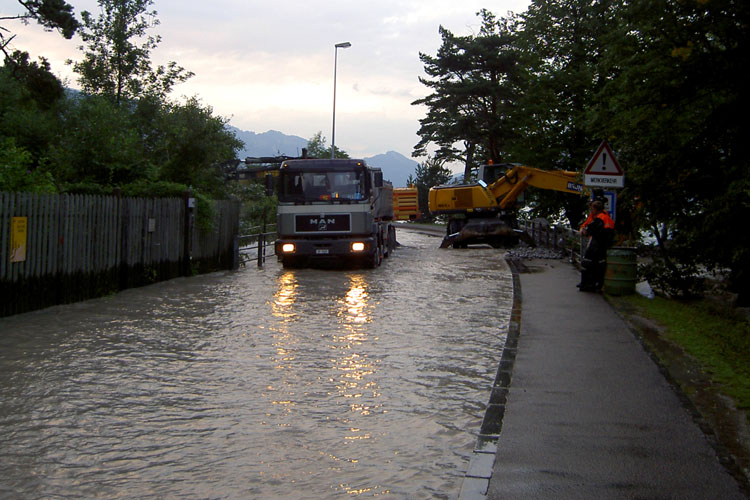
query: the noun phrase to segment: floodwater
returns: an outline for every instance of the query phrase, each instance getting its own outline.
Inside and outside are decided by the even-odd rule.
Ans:
[[[0,498],[226,498],[230,499],[423,498],[457,498],[497,369],[510,314],[512,278],[499,249],[439,250],[439,238],[401,229],[396,236],[402,246],[376,270],[284,270],[272,258],[263,269],[252,267],[160,283],[103,298],[0,319]]]

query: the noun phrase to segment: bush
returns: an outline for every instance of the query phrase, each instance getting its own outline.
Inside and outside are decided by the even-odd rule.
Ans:
[[[25,192],[52,193],[56,191],[53,176],[42,168],[33,168],[31,154],[22,148],[16,147],[15,140],[11,138],[0,138],[0,191],[11,192]]]
[[[705,290],[705,279],[699,275],[698,269],[693,265],[672,266],[668,265],[662,260],[658,258],[648,264],[639,266],[638,274],[648,281],[651,287],[665,295],[672,297],[686,298],[697,297],[701,296]]]

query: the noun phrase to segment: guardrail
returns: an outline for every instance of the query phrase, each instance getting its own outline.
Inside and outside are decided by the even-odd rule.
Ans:
[[[238,256],[238,265],[244,266],[249,262],[253,260],[257,260],[257,266],[262,268],[266,258],[275,255],[274,243],[276,239],[275,223],[264,226],[259,226],[251,227],[249,231],[258,231],[248,234],[238,236],[237,254]],[[270,253],[266,250],[271,246]]]
[[[520,221],[519,228],[525,231],[537,245],[550,249],[555,250],[568,254],[571,263],[581,263],[581,256],[585,250],[585,238],[576,231],[566,227],[551,226],[545,222],[528,222]]]

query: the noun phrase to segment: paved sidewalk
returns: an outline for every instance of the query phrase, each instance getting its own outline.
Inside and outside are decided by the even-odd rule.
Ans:
[[[745,499],[736,482],[721,465],[712,447],[651,359],[625,324],[600,295],[580,292],[574,287],[580,277],[573,267],[562,261],[535,261],[529,264],[544,271],[520,275],[522,299],[520,333],[487,498],[492,499]]]

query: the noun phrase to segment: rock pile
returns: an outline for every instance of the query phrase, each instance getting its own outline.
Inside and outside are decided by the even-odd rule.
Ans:
[[[531,247],[524,245],[520,245],[507,251],[506,255],[506,259],[519,260],[544,259],[560,259],[565,257],[565,254],[559,250],[555,250],[542,247]]]

